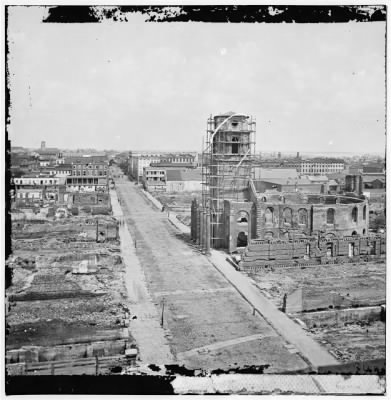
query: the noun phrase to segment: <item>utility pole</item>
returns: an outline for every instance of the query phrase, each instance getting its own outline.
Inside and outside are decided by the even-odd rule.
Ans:
[[[161,325],[163,328],[164,320],[164,310],[165,302],[165,298],[163,298],[162,301],[162,305],[161,320]]]

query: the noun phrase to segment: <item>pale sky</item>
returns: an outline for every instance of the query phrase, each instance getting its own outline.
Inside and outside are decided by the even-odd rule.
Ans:
[[[316,24],[144,23],[140,17],[129,18],[129,22],[112,22],[75,24],[41,23],[42,17],[47,11],[38,7],[10,7],[9,24],[11,119],[9,134],[14,146],[39,147],[41,140],[46,140],[47,147],[133,150],[200,150],[208,115],[233,110],[252,115],[257,119],[257,151],[385,152],[385,22]]]

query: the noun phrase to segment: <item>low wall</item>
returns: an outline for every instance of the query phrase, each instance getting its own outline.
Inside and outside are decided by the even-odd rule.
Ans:
[[[334,310],[330,310],[305,313],[299,313],[291,314],[292,317],[297,318],[304,322],[307,326],[309,328],[325,326],[341,326],[346,323],[351,323],[359,321],[375,321],[380,320],[381,308],[380,306],[374,306],[372,307],[365,307]]]
[[[358,375],[385,375],[386,361],[384,357],[379,359],[359,361],[354,361],[346,363],[319,367],[317,371],[319,374]]]
[[[105,341],[101,341],[90,343],[80,343],[64,345],[60,345],[51,347],[28,346],[15,350],[10,350],[6,352],[6,364],[27,362],[28,363],[49,361],[68,360],[76,358],[80,358],[100,356],[107,356],[119,354],[124,354],[128,340],[122,339],[121,340]]]

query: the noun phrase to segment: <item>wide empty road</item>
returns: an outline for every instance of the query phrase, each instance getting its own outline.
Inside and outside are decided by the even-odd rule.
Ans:
[[[259,315],[253,315],[253,310],[232,286],[198,250],[167,220],[167,214],[158,210],[132,182],[123,180],[116,182],[116,189],[121,199],[121,206],[132,238],[137,243],[129,243],[129,247],[136,245],[135,254],[144,272],[148,291],[158,310],[162,310],[164,302],[163,321],[167,339],[175,362],[192,369],[230,369],[247,366],[262,365],[269,365],[265,372],[270,373],[299,370],[309,367],[291,345],[286,343],[282,337]],[[166,363],[172,363],[171,359]]]

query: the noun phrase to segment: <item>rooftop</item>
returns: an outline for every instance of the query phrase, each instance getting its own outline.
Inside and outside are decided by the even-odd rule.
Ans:
[[[162,168],[194,168],[194,167],[193,163],[180,163],[162,162],[157,162],[149,164],[151,167]]]
[[[329,178],[327,176],[323,175],[306,175],[306,177],[309,181],[314,182],[314,181],[319,182],[328,182],[329,180]]]
[[[200,170],[198,169],[189,170],[177,169],[168,169],[166,172],[167,177],[167,181],[202,181],[202,175]]]
[[[255,179],[261,179],[263,180],[268,179],[272,179],[276,178],[281,179],[294,178],[298,178],[298,173],[296,169],[292,168],[269,168],[255,167],[254,169],[254,173]]]
[[[316,157],[318,158],[314,158],[303,160],[302,161],[302,162],[313,163],[345,163],[345,159],[326,157],[324,158],[320,157]]]
[[[62,152],[57,148],[47,148],[41,149],[41,148],[35,151],[39,154],[47,155],[45,154],[56,154]]]
[[[92,163],[107,163],[108,161],[107,157],[105,156],[82,156],[78,157],[66,157],[67,164],[81,164],[86,165]]]
[[[380,181],[384,183],[386,181],[385,174],[372,174],[370,175],[364,175],[362,176],[364,184],[365,183],[372,182],[376,180]]]

